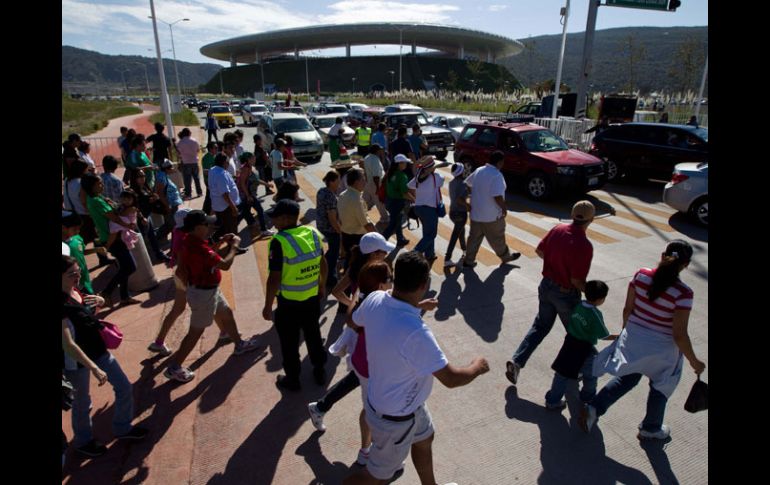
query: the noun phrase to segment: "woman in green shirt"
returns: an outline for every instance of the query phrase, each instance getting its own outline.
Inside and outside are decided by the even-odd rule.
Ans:
[[[383,233],[386,240],[395,232],[398,246],[405,246],[410,242],[403,236],[402,219],[403,210],[407,200],[414,201],[414,197],[409,192],[407,186],[408,180],[404,171],[408,164],[412,163],[409,158],[401,154],[395,156],[394,162],[389,167],[386,178],[386,208],[389,214],[390,220],[389,224]]]
[[[126,161],[126,170],[142,170],[146,173],[147,184],[152,188],[154,188],[155,178],[154,171],[158,168],[151,163],[145,152],[146,152],[146,141],[144,135],[140,134],[134,137],[131,142],[131,151]]]
[[[115,212],[115,208],[109,200],[102,197],[104,186],[100,177],[86,173],[81,179],[81,186],[87,196],[87,208],[93,220],[97,230],[98,239],[106,244],[110,237],[109,224],[110,220],[129,229],[137,230],[136,226],[122,221]],[[128,278],[137,268],[129,250],[121,238],[116,238],[107,249],[116,258],[118,266],[118,272],[107,285],[101,295],[105,299],[107,306],[112,306],[110,297],[116,286],[120,287],[121,304],[125,305],[141,302],[128,296]]]

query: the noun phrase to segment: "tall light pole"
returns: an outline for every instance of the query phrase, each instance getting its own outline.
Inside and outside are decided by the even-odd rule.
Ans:
[[[170,33],[172,46],[172,53],[173,55],[176,80],[178,95],[181,101],[181,90],[178,71],[177,61],[175,53],[175,48],[174,44],[173,31],[172,27],[177,23],[184,21],[189,21],[189,18],[182,18],[170,23],[159,19],[155,19],[169,26]]]
[[[125,72],[129,72],[131,70],[122,70],[120,71],[124,86],[124,92],[127,96],[128,94],[127,85],[126,80],[124,74]]]
[[[399,27],[400,39],[399,61],[399,91],[401,91],[402,87],[402,58],[403,36],[403,29]]]
[[[696,121],[700,113],[701,101],[703,98],[703,94],[708,71],[708,57],[707,55],[705,63],[704,71],[700,87],[698,97],[696,101],[695,113]]]
[[[167,88],[163,67],[160,47],[158,35],[154,4],[153,0],[149,0],[151,9],[151,17],[153,25],[153,29],[158,67],[161,87],[161,108],[164,114],[166,125],[167,133],[173,134],[175,132],[172,121]]]
[[[391,70],[392,71],[388,71],[391,76],[391,93],[394,89],[394,77],[395,71]]]
[[[565,50],[569,9],[570,0],[566,0],[566,4],[561,13],[563,20],[563,30],[560,53],[556,79],[555,92],[552,109],[552,118],[557,118],[557,113],[560,90],[561,77],[562,73],[562,68]]]
[[[355,91],[355,82],[357,78],[356,77],[352,77],[353,91],[354,93]]]
[[[145,72],[146,82],[147,92],[148,98],[151,96],[150,89],[148,73],[146,65],[138,62],[134,62],[133,64],[139,65],[143,67]]]

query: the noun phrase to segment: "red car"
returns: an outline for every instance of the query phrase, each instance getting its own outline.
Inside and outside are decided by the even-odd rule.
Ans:
[[[603,161],[594,156],[568,147],[567,143],[551,131],[541,126],[529,123],[477,122],[466,125],[455,147],[454,161],[476,168],[488,162],[491,153],[499,149],[506,155],[502,172],[523,183],[527,195],[534,200],[543,200],[566,193],[581,194],[600,188],[606,183],[606,178]]]

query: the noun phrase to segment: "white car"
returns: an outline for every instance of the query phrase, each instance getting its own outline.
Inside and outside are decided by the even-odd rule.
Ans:
[[[468,118],[457,116],[435,116],[431,121],[431,125],[444,128],[451,130],[455,143],[459,140],[460,134],[465,126],[466,125],[471,122]]]
[[[259,120],[262,116],[269,114],[269,110],[268,107],[262,104],[250,104],[242,107],[241,112],[243,119],[245,124],[251,125],[255,125]]]
[[[708,162],[697,163],[689,162],[676,165],[670,182],[664,187],[663,200],[666,204],[679,211],[692,216],[699,224],[708,227]]]
[[[310,116],[310,121],[311,123],[321,135],[325,146],[328,145],[328,134],[331,128],[335,123],[335,121],[338,116],[334,114],[326,115]],[[343,124],[342,135],[343,144],[350,149],[355,145],[355,131],[345,124]]]

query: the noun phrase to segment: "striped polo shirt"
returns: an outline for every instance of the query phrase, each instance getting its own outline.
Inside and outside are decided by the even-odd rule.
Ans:
[[[631,323],[665,334],[672,335],[674,310],[688,310],[692,309],[693,291],[679,279],[652,302],[648,297],[648,293],[655,270],[647,268],[641,268],[628,285],[635,290],[636,298],[633,310],[628,320]]]

